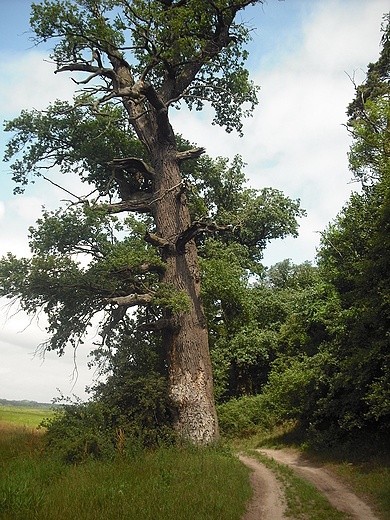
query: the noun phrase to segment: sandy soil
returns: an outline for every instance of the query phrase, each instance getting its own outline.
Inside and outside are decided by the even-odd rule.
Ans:
[[[253,491],[253,498],[251,503],[249,504],[248,509],[242,520],[282,520],[286,517],[284,516],[285,508],[282,487],[280,483],[275,477],[273,472],[254,459],[244,456],[239,456],[240,460],[254,472],[250,473],[250,480]]]
[[[264,449],[258,451],[279,463],[290,467],[300,475],[314,484],[322,494],[326,496],[331,504],[340,511],[350,514],[354,520],[380,520],[373,513],[369,506],[354,494],[334,475],[326,469],[305,459],[297,451],[285,449],[281,450]],[[272,472],[259,462],[248,457],[240,456],[240,460],[254,471],[250,475],[252,487],[254,491],[253,500],[249,506],[248,511],[242,520],[279,520],[284,518],[285,507],[282,488]]]

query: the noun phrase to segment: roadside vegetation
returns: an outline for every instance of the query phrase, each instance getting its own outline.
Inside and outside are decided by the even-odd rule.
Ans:
[[[223,433],[223,440],[218,448],[195,448],[191,446],[167,445],[146,449],[126,439],[122,430],[118,431],[110,447],[100,451],[90,448],[88,439],[75,436],[71,443],[69,435],[53,447],[46,429],[28,427],[20,423],[0,421],[0,519],[44,519],[99,518],[106,520],[118,518],[131,519],[193,518],[198,519],[241,519],[252,494],[248,478],[249,470],[239,462],[236,454],[243,451],[262,462],[274,472],[283,485],[286,495],[287,512],[296,519],[315,520],[340,520],[347,517],[334,509],[310,483],[294,474],[292,470],[260,455],[254,448],[263,447],[285,448],[293,447],[303,451],[306,457],[323,463],[342,478],[356,493],[369,502],[380,518],[390,518],[390,455],[384,456],[387,439],[382,439],[382,444],[374,443],[368,438],[333,449],[312,449],[303,431],[295,421],[282,422],[275,420],[273,425],[247,428],[252,419],[246,398],[236,427],[242,428],[240,434]],[[47,411],[40,410],[41,417],[47,425]]]
[[[220,448],[164,447],[154,450],[138,450],[130,455],[122,451],[119,437],[116,455],[111,459],[98,459],[85,450],[83,457],[77,462],[72,463],[64,461],[63,454],[48,449],[45,438],[47,434],[43,431],[16,425],[12,426],[0,425],[0,518],[12,520],[87,519],[167,519],[240,519],[251,494],[247,468],[227,451]]]

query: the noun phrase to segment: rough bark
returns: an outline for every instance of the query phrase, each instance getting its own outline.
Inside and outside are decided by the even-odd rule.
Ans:
[[[204,444],[218,441],[219,434],[218,425],[214,402],[211,365],[208,344],[207,326],[200,297],[200,274],[195,243],[191,239],[180,254],[175,247],[163,247],[163,258],[167,265],[163,278],[164,282],[171,284],[179,291],[185,291],[190,298],[191,306],[191,313],[183,313],[179,318],[178,327],[169,327],[163,331],[164,342],[168,350],[170,392],[173,404],[174,424],[181,438],[187,438],[196,444]],[[152,166],[156,172],[155,181],[155,192],[160,194],[152,208],[158,234],[164,240],[172,244],[191,224],[186,197],[179,187],[173,191],[171,186],[180,186],[181,178],[175,145],[172,140],[170,143],[157,143],[152,153]],[[170,318],[167,312],[166,319]]]
[[[149,109],[145,115],[142,104],[133,103],[132,96],[123,99],[123,103],[133,124],[134,129],[147,150],[150,158],[150,166],[152,185],[152,196],[147,205],[154,218],[157,232],[156,236],[149,235],[146,239],[160,248],[167,268],[161,276],[164,283],[173,285],[178,291],[183,291],[189,296],[191,311],[178,317],[172,317],[167,310],[162,320],[173,324],[161,330],[167,351],[169,371],[170,392],[174,425],[180,437],[188,439],[195,444],[208,444],[219,440],[219,432],[213,392],[212,373],[208,342],[207,325],[200,297],[200,286],[201,276],[198,262],[196,246],[193,238],[184,244],[180,253],[176,247],[176,241],[191,225],[191,221],[186,197],[184,193],[179,164],[184,160],[198,156],[202,153],[204,149],[197,149],[186,154],[181,154],[177,151],[175,135],[169,121],[166,97],[160,95],[141,81],[132,84],[127,68],[113,59],[112,62],[116,72],[119,88],[129,88],[134,92],[135,87],[147,98]]]

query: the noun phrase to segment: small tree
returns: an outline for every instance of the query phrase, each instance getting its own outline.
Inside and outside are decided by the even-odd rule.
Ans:
[[[22,156],[10,165],[20,193],[31,177],[41,175],[55,165],[62,173],[72,172],[94,187],[90,197],[74,199],[81,205],[65,213],[45,214],[31,234],[32,259],[18,260],[11,255],[1,263],[1,295],[20,298],[25,309],[32,313],[43,307],[49,318],[50,343],[46,347],[62,352],[67,343],[78,344],[95,313],[104,310],[107,314],[102,326],[103,341],[124,317],[129,308],[144,306],[148,309],[142,324],[144,330],[161,333],[165,348],[174,423],[178,433],[198,444],[218,440],[218,427],[214,403],[206,321],[200,297],[200,274],[195,239],[203,233],[228,231],[240,238],[243,227],[217,224],[205,215],[200,204],[197,219],[191,219],[189,201],[198,200],[181,173],[188,168],[185,164],[200,157],[205,149],[190,147],[175,135],[169,120],[169,109],[184,104],[199,111],[207,101],[215,110],[214,123],[242,133],[242,117],[250,114],[257,102],[256,88],[249,79],[244,65],[247,54],[243,47],[250,37],[249,27],[236,21],[236,14],[247,6],[258,4],[262,0],[83,0],[46,1],[32,5],[31,24],[37,43],[53,40],[54,46],[51,56],[57,67],[56,72],[71,72],[81,91],[72,104],[57,101],[44,112],[26,112],[6,125],[6,130],[15,132],[6,152],[7,161],[22,151]],[[89,256],[88,267],[82,267],[74,257],[81,252]],[[253,248],[258,243],[254,229],[249,236]],[[118,220],[115,214],[137,215]]]

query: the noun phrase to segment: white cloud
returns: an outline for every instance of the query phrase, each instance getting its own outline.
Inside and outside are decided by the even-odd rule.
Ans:
[[[40,402],[50,402],[52,398],[59,396],[57,388],[65,395],[75,394],[85,399],[85,384],[91,384],[94,375],[93,370],[87,369],[88,355],[92,347],[92,336],[78,349],[74,359],[74,351],[70,348],[61,358],[54,352],[47,352],[43,360],[36,352],[37,347],[48,339],[45,329],[46,323],[44,316],[40,317],[38,322],[32,320],[22,311],[15,313],[15,308],[9,309],[7,300],[3,297],[0,301],[0,309],[4,309],[0,322],[1,365],[0,372],[0,397],[7,399],[28,399]],[[73,379],[76,375],[75,368],[77,368],[78,380]]]
[[[298,239],[287,239],[270,244],[265,254],[265,263],[270,264],[290,256],[295,263],[314,259],[316,247],[319,243],[319,233],[334,218],[348,198],[352,189],[358,189],[357,185],[351,185],[347,159],[350,139],[344,126],[347,106],[353,99],[354,89],[346,73],[353,74],[356,69],[365,70],[368,63],[377,59],[379,53],[380,29],[383,14],[388,8],[387,1],[375,0],[369,2],[348,0],[344,1],[318,2],[315,9],[306,12],[303,27],[303,40],[296,46],[277,47],[282,54],[275,57],[275,68],[271,67],[272,55],[261,56],[259,70],[251,73],[255,82],[261,85],[259,104],[252,118],[245,122],[243,139],[210,125],[211,115],[206,111],[202,121],[192,113],[184,116],[179,113],[173,117],[175,128],[190,140],[206,146],[208,153],[213,156],[219,155],[232,157],[239,152],[247,164],[246,173],[253,188],[269,186],[279,189],[292,198],[300,197],[302,205],[308,211],[308,218],[301,221],[300,235]],[[259,25],[266,23],[266,12]],[[266,71],[261,66],[262,62],[267,64]]]
[[[48,103],[56,99],[71,100],[75,89],[75,85],[66,73],[54,74],[55,67],[54,64],[47,62],[47,55],[37,51],[29,51],[28,53],[0,54],[0,65],[2,73],[0,79],[0,113],[5,117],[12,117],[17,114],[23,109],[28,109],[35,108],[39,110],[47,107]]]

